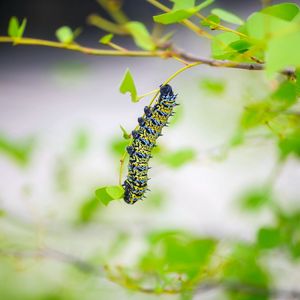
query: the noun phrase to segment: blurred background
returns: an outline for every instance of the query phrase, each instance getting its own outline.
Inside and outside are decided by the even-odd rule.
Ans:
[[[170,127],[164,129],[164,136],[159,140],[160,152],[151,162],[150,183],[151,191],[144,202],[129,206],[122,200],[112,202],[107,207],[97,202],[94,192],[97,187],[118,184],[119,160],[125,148],[120,125],[130,131],[136,126],[138,118],[152,97],[144,98],[140,103],[131,103],[129,95],[121,95],[118,88],[126,68],[131,69],[140,95],[155,89],[181,66],[179,62],[154,58],[130,58],[90,56],[59,49],[33,46],[16,46],[0,44],[0,147],[1,151],[0,162],[1,177],[0,190],[0,247],[14,249],[13,257],[1,261],[0,282],[0,299],[153,299],[159,296],[130,292],[104,278],[86,275],[75,267],[78,261],[72,261],[73,256],[91,262],[100,267],[108,261],[114,266],[131,265],[146,248],[144,240],[149,233],[167,230],[184,230],[200,236],[208,236],[225,242],[237,240],[250,241],[255,238],[256,230],[262,225],[272,222],[273,215],[267,210],[257,214],[247,214],[241,211],[239,201],[249,190],[263,186],[277,171],[277,152],[274,141],[251,137],[239,147],[231,147],[230,143],[236,134],[241,113],[249,100],[264,97],[271,84],[262,73],[228,69],[215,69],[208,66],[200,66],[183,73],[171,83],[181,105]],[[105,32],[87,24],[87,17],[94,12],[108,19],[108,14],[94,0],[58,1],[0,1],[0,35],[5,35],[10,16],[28,19],[25,36],[55,40],[55,30],[62,25],[83,29],[77,41],[84,45],[99,47],[98,40]],[[300,179],[300,168],[294,161],[289,161],[280,172],[274,185],[276,196],[289,209],[294,209],[300,194],[297,184]],[[189,52],[208,57],[210,53],[209,42],[198,38],[181,26],[170,26],[176,31],[174,42]],[[123,9],[131,19],[144,22],[151,32],[152,16],[160,12],[146,1],[125,0]],[[244,18],[262,6],[260,1],[219,1],[214,5],[231,10]],[[273,266],[276,270],[287,270],[293,275],[280,279],[284,285],[292,286],[299,281],[300,269],[284,263]],[[128,38],[116,37],[116,43],[134,49],[134,45]],[[184,163],[177,163],[175,155],[179,151],[189,157]],[[208,293],[203,299],[220,299],[216,293]],[[60,253],[68,253],[75,268],[68,266],[69,260]],[[49,250],[46,254],[35,252],[44,247]],[[164,299],[178,299],[172,295],[158,297]],[[23,255],[36,258],[28,260]]]

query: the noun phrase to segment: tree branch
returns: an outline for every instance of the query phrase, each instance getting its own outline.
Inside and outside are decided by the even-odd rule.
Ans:
[[[103,267],[96,266],[85,261],[73,255],[65,253],[49,248],[23,251],[6,249],[0,248],[0,255],[4,256],[22,258],[48,258],[63,262],[72,265],[82,272],[97,276],[106,277],[110,280],[122,286],[122,282],[116,278],[107,276],[106,275]],[[200,283],[192,292],[194,294],[198,294],[213,290],[220,289],[237,292],[247,295],[260,296],[271,296],[275,299],[279,298],[282,299],[300,299],[300,290],[292,290],[255,286],[250,284],[246,284],[238,282],[224,281],[208,281]],[[157,294],[157,288],[147,288],[137,285],[131,286],[123,286],[144,293],[151,294]],[[180,294],[185,291],[179,288],[173,289],[168,288],[160,291],[161,294]]]
[[[15,38],[4,36],[0,36],[0,43],[11,43],[14,45],[32,45],[50,47],[69,50],[79,52],[86,54],[98,56],[110,56],[133,57],[157,57],[165,59],[170,58],[179,58],[189,62],[197,62],[214,67],[220,67],[240,69],[258,71],[265,69],[265,65],[258,63],[244,63],[232,61],[224,60],[219,60],[202,57],[187,53],[184,51],[176,48],[160,50],[149,51],[137,50],[128,50],[124,49],[120,50],[110,50],[93,48],[82,46],[78,44],[73,43],[69,44],[46,40],[37,39],[29,38]],[[281,71],[281,74],[289,76],[295,76],[295,71],[292,69],[285,69]]]

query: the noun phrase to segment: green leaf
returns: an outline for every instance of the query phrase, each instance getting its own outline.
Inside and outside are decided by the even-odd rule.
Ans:
[[[15,17],[11,17],[9,22],[8,31],[8,35],[11,37],[22,37],[25,30],[26,24],[27,24],[27,20],[24,18],[22,21],[21,25],[19,25],[19,22],[17,18]]]
[[[256,12],[251,15],[250,16],[247,20],[246,24],[246,29],[249,36],[258,40],[262,41],[265,45],[267,41],[271,39],[283,30],[292,26],[291,23],[286,21],[279,18],[264,14],[260,12]]]
[[[194,7],[190,7],[189,5],[183,4],[184,1],[182,1],[181,0],[182,4],[178,5],[176,5],[174,9],[170,12],[155,16],[153,18],[155,22],[163,24],[170,24],[179,22],[190,17],[195,14],[195,13],[208,6],[214,2],[214,0],[207,0],[202,3]]]
[[[210,15],[205,19],[201,20],[200,24],[207,27],[210,27],[212,30],[217,29],[220,22],[220,18],[217,16],[212,14]]]
[[[8,31],[8,35],[11,37],[16,37],[18,36],[19,22],[17,18],[15,17],[11,17],[9,22]]]
[[[130,141],[129,139],[124,139],[116,138],[118,139],[113,139],[110,145],[111,152],[117,156],[117,157],[121,157],[124,153],[127,146],[129,145]]]
[[[79,221],[82,223],[88,223],[93,217],[96,213],[100,207],[99,204],[99,200],[95,197],[90,197],[92,198],[88,198],[81,206],[79,212]]]
[[[264,102],[259,102],[250,105],[246,107],[242,115],[241,121],[241,125],[243,129],[248,129],[262,125],[264,125],[275,117],[280,112],[272,111],[272,110],[270,106],[270,103]]]
[[[255,296],[246,294],[241,294],[241,290],[230,289],[231,286],[225,287],[230,299],[257,300],[265,300],[269,299],[268,290],[268,286],[270,279],[267,268],[260,264],[259,256],[259,252],[257,248],[252,245],[245,244],[239,243],[241,244],[236,245],[233,250],[224,267],[224,280],[229,282],[233,282],[237,285],[248,285],[256,287],[262,289],[266,288],[266,294],[261,295],[257,294]]]
[[[106,206],[113,200],[117,200],[123,198],[124,190],[122,186],[107,186],[100,188],[95,191],[96,196],[98,200],[99,200]]]
[[[249,50],[252,46],[252,45],[249,41],[245,40],[238,40],[236,41],[235,41],[229,44],[229,47],[233,49],[237,52],[239,53],[243,53]]]
[[[214,78],[205,78],[201,80],[200,85],[201,89],[203,89],[211,94],[218,95],[220,95],[224,93],[225,89],[225,83],[223,80],[219,80]]]
[[[261,187],[259,188],[253,189],[248,191],[239,199],[239,203],[242,209],[249,211],[257,211],[263,207],[271,203],[272,199],[272,196],[269,187]]]
[[[267,249],[273,248],[278,246],[281,242],[281,236],[280,232],[278,228],[268,227],[262,227],[264,228],[260,228],[257,234],[257,242],[260,248]]]
[[[192,161],[196,159],[196,152],[192,149],[182,149],[174,152],[161,154],[160,158],[162,161],[164,163],[170,167],[173,168],[179,168]]]
[[[146,272],[153,272],[166,275],[169,273],[178,273],[183,275],[190,279],[194,278],[203,271],[205,267],[209,263],[217,244],[215,240],[207,238],[198,238],[188,234],[188,233],[177,231],[161,231],[163,232],[152,233],[149,238],[149,249],[140,260],[139,264],[141,269]]]
[[[78,130],[78,131],[75,135],[72,147],[72,150],[76,153],[84,153],[88,148],[90,144],[90,138],[87,130],[81,129],[82,130]]]
[[[261,12],[265,14],[273,16],[284,20],[291,21],[299,12],[299,8],[296,4],[292,3],[282,3],[276,5],[265,7]]]
[[[195,0],[171,0],[174,4],[172,9],[173,11],[183,9],[187,9],[195,6]]]
[[[108,34],[104,36],[98,41],[103,44],[107,44],[111,41],[114,36],[113,34]]]
[[[145,50],[149,50],[150,51],[155,49],[156,47],[155,43],[153,42],[152,38],[144,24],[140,22],[134,21],[133,22],[129,22],[124,25],[124,26],[130,33],[132,35],[136,45],[141,48]]]
[[[27,20],[25,17],[22,21],[21,25],[19,26],[18,33],[18,37],[22,37],[24,33],[26,27],[27,21]]]
[[[289,34],[279,37],[273,39],[269,42],[267,51],[266,52],[266,72],[270,75],[287,67],[293,66],[294,67],[300,67],[300,31],[293,33]]]
[[[35,141],[31,138],[25,141],[14,141],[5,136],[0,134],[0,153],[1,153],[12,159],[17,163],[22,166],[26,166],[30,161],[33,149],[34,149]]]
[[[279,141],[279,144],[278,144],[281,156],[283,159],[292,154],[296,155],[299,159],[300,157],[300,129],[296,129],[291,133],[286,136]]]
[[[240,37],[235,34],[230,32],[225,32],[227,33],[221,33],[214,37],[212,42],[211,45],[212,56],[215,58],[222,59],[227,59],[231,58],[232,55],[237,53],[237,51],[231,48],[230,47],[229,45],[234,42],[241,39],[240,38]]]
[[[288,80],[286,80],[280,84],[276,91],[271,94],[271,97],[275,105],[275,100],[278,104],[278,109],[284,109],[289,107],[294,104],[297,100],[297,88],[296,84]]]
[[[127,140],[131,138],[131,136],[125,129],[122,125],[120,125],[121,131],[122,129],[123,137],[123,138]]]
[[[131,73],[129,69],[127,69],[121,82],[119,89],[122,94],[124,94],[128,92],[130,93],[132,102],[138,102],[137,92],[135,84]]]
[[[223,9],[215,8],[216,9],[212,9],[211,13],[217,16],[222,20],[233,24],[240,25],[244,24],[244,21],[236,15]]]
[[[62,43],[68,44],[73,42],[74,38],[74,36],[73,32],[71,28],[67,26],[63,26],[63,27],[58,28],[55,33],[58,40]]]

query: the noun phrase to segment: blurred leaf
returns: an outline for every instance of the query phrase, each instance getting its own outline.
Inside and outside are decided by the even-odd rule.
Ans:
[[[269,187],[262,187],[254,189],[248,191],[240,198],[239,202],[242,209],[249,211],[257,211],[263,207],[271,203],[272,199],[272,197],[271,192]]]
[[[242,128],[247,129],[252,128],[260,125],[264,125],[276,116],[279,112],[274,111],[270,108],[270,104],[266,102],[259,102],[250,105],[246,107],[242,115],[241,122]]]
[[[281,242],[281,236],[280,232],[277,228],[269,227],[263,227],[261,228],[260,228],[257,234],[257,242],[260,248],[267,249],[273,248],[278,246]]]
[[[113,153],[114,154],[118,157],[121,157],[124,153],[126,151],[126,147],[129,145],[130,141],[130,140],[126,139],[128,140],[121,138],[123,139],[118,138],[111,140],[110,148]]]
[[[54,177],[57,190],[63,193],[67,193],[70,191],[71,187],[71,164],[66,157],[59,157],[55,163],[54,173]]]
[[[248,35],[251,37],[262,41],[265,42],[269,40],[275,35],[283,29],[289,27],[291,23],[281,19],[259,12],[255,12],[247,19],[246,26]]]
[[[266,7],[261,12],[265,14],[273,16],[284,20],[291,21],[299,12],[299,7],[294,3],[283,3],[275,5]]]
[[[174,3],[172,10],[176,11],[174,10],[185,9],[190,8],[195,6],[195,0],[183,0],[185,1],[179,0],[172,0],[170,1]]]
[[[123,137],[123,138],[127,140],[131,138],[131,135],[128,133],[127,132],[123,126],[121,125],[120,124],[121,131],[122,129]]]
[[[167,13],[161,14],[153,17],[153,20],[158,23],[165,24],[170,24],[179,22],[185,19],[189,18],[197,12],[213,3],[215,1],[213,0],[207,0],[194,7],[189,6],[194,2],[190,1],[185,3],[185,1],[176,1],[173,10]]]
[[[252,45],[249,41],[245,40],[239,40],[235,41],[229,44],[229,47],[235,50],[239,53],[243,53],[249,50],[252,46]]]
[[[300,67],[300,32],[298,31],[293,33],[287,34],[273,39],[269,42],[268,47],[266,53],[266,70],[267,74],[272,74],[283,69],[283,68],[291,66]],[[279,29],[283,31],[283,28]]]
[[[251,245],[243,244],[238,244],[233,250],[224,268],[224,278],[225,282],[229,282],[236,286],[239,285],[243,286],[248,285],[252,287],[253,289],[257,288],[260,290],[265,290],[265,294],[262,293],[253,295],[251,292],[244,291],[241,295],[241,291],[234,289],[230,289],[230,284],[227,288],[225,284],[225,286],[229,299],[240,300],[269,300],[268,289],[269,281],[270,281],[268,272],[266,267],[261,265],[259,261],[259,252],[256,248]]]
[[[119,89],[122,94],[124,94],[128,92],[130,93],[132,102],[136,102],[140,99],[137,96],[137,92],[135,84],[133,78],[129,69],[127,69],[121,82]]]
[[[244,141],[245,140],[244,131],[240,129],[238,129],[234,134],[231,139],[229,143],[229,144],[231,147],[235,147],[241,145]]]
[[[34,139],[30,138],[25,141],[21,141],[19,142],[13,141],[3,135],[0,134],[0,153],[1,153],[7,156],[12,159],[19,164],[23,166],[27,165],[29,163],[34,146],[35,142]]]
[[[90,144],[90,138],[87,130],[82,129],[78,131],[75,136],[72,148],[73,148],[74,152],[79,153],[84,153],[88,148]]]
[[[103,44],[107,44],[111,42],[111,41],[114,36],[113,34],[108,34],[104,36],[98,41]]]
[[[5,217],[6,216],[6,212],[2,209],[0,209],[0,218]]]
[[[292,105],[297,101],[297,88],[296,84],[288,80],[284,80],[279,86],[271,95],[272,100],[278,101],[281,109],[290,107]]]
[[[300,229],[299,225],[300,219],[300,212],[299,210],[295,210],[291,213],[286,213],[280,212],[279,216],[278,217],[278,222],[277,227],[280,231],[281,236],[282,244],[289,252],[292,258],[296,259],[300,259]]]
[[[213,78],[203,78],[200,83],[200,87],[206,91],[212,94],[219,95],[223,94],[225,90],[225,82],[222,80],[217,79]]]
[[[156,46],[152,39],[152,38],[144,24],[140,22],[134,21],[125,24],[124,26],[130,33],[132,35],[135,42],[137,46],[145,50],[150,50],[148,51],[154,50]]]
[[[15,17],[11,17],[9,22],[8,31],[8,35],[11,37],[16,37],[18,36],[19,22],[17,18]]]
[[[201,25],[209,27],[212,29],[217,29],[220,22],[220,18],[218,16],[211,14],[213,15],[209,15],[206,19],[201,20]]]
[[[160,158],[162,162],[172,168],[179,168],[192,161],[196,159],[196,154],[195,150],[187,148],[183,149],[172,152],[164,153],[160,155]]]
[[[213,9],[212,9],[211,13],[217,16],[222,20],[227,22],[230,23],[238,25],[242,25],[244,22],[243,20],[236,15],[223,9],[217,8]]]
[[[294,131],[283,138],[279,140],[279,147],[280,153],[282,158],[286,158],[288,155],[293,154],[300,158],[300,129],[295,129]]]
[[[95,191],[96,196],[98,200],[99,200],[106,206],[113,200],[117,200],[123,198],[124,190],[122,186],[107,186],[100,188]]]
[[[79,210],[79,221],[82,223],[88,223],[94,216],[99,209],[100,208],[99,201],[95,196],[89,198],[85,201],[82,204]]]
[[[211,45],[212,56],[215,58],[222,59],[227,59],[231,58],[232,55],[237,53],[237,51],[231,48],[230,47],[229,45],[236,41],[241,39],[235,34],[230,32],[225,32],[227,33],[221,33],[214,37],[212,42]]]
[[[165,194],[161,191],[151,191],[147,197],[147,201],[144,202],[145,206],[148,208],[161,208],[165,200]]]
[[[203,238],[197,238],[183,232],[173,231],[161,231],[163,232],[152,233],[149,240],[150,242],[148,250],[140,260],[139,264],[142,269],[147,272],[154,272],[166,274],[166,272],[174,272],[181,275],[186,275],[190,280],[198,275],[209,262],[217,244],[216,240]]]
[[[74,35],[72,29],[70,27],[66,26],[61,26],[63,27],[58,28],[55,33],[58,40],[62,43],[68,44],[72,43],[74,39]]]
[[[22,37],[25,30],[26,24],[27,24],[27,20],[25,17],[22,21],[21,25],[20,25],[18,20],[17,17],[11,17],[9,22],[8,31],[8,35],[11,37]]]

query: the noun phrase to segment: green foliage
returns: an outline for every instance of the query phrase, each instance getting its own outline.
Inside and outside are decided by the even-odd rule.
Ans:
[[[34,140],[30,138],[25,141],[14,141],[5,136],[0,134],[0,153],[7,156],[13,160],[17,163],[22,166],[26,166],[30,161],[31,156],[34,148],[35,142]]]
[[[203,26],[210,27],[210,29],[214,30],[214,29],[218,28],[218,24],[219,24],[221,20],[220,19],[218,16],[212,14],[212,15],[207,16],[205,19],[201,20],[200,24]]]
[[[105,44],[109,44],[114,36],[113,34],[108,34],[104,36],[99,40],[100,43]]]
[[[95,191],[95,194],[98,200],[106,206],[113,200],[118,200],[122,198],[123,198],[124,190],[122,186],[106,186],[100,188]]]
[[[202,90],[204,90],[210,94],[214,95],[219,96],[223,94],[225,90],[225,83],[223,80],[212,78],[203,78],[200,83],[200,86]]]
[[[217,16],[222,20],[227,22],[230,23],[238,25],[242,25],[244,23],[243,20],[234,14],[223,9],[217,8],[216,8],[211,11],[212,14]]]
[[[119,158],[123,155],[126,148],[129,145],[130,141],[130,140],[122,138],[123,139],[117,138],[116,138],[111,141],[110,148],[111,152],[117,156]]]
[[[259,250],[255,247],[251,245],[245,244],[240,243],[235,247],[230,255],[229,260],[226,264],[224,268],[224,283],[228,282],[232,284],[225,285],[229,298],[233,300],[265,300],[269,299],[268,288],[270,280],[266,267],[261,265],[259,261]],[[249,289],[240,290],[232,288],[234,285],[239,286],[249,286]],[[252,290],[256,288],[262,291],[259,293],[251,293],[251,289]]]
[[[261,228],[260,228],[257,234],[257,243],[259,247],[265,249],[278,247],[277,246],[280,244],[281,240],[280,230],[278,228],[268,227],[263,227]]]
[[[55,33],[58,40],[62,43],[69,44],[73,42],[75,38],[74,34],[71,28],[67,26],[63,26],[59,28],[58,28]]]
[[[94,216],[98,211],[100,207],[99,203],[99,199],[93,196],[94,197],[90,197],[83,202],[79,210],[79,222],[82,223],[87,223],[91,221]]]
[[[186,149],[182,149],[172,152],[165,152],[161,153],[159,157],[163,163],[172,168],[179,168],[185,165],[190,162],[194,161],[196,158],[196,154],[195,150],[188,148],[184,148]]]
[[[164,232],[153,233],[149,237],[149,242],[148,249],[139,261],[139,267],[145,272],[149,273],[153,272],[159,274],[171,273],[175,272],[175,273],[187,276],[188,281],[198,276],[209,263],[217,245],[216,241],[212,239],[201,239],[185,233],[176,231],[168,231]]]
[[[193,5],[195,5],[195,1],[176,1],[174,0],[174,6],[172,10],[170,12],[155,16],[153,18],[155,22],[163,24],[170,24],[179,22],[191,17],[202,9],[208,6],[214,2],[214,0],[207,0],[196,6]]]
[[[19,20],[15,17],[11,17],[10,21],[9,22],[8,31],[8,35],[11,37],[17,38],[21,38],[23,36],[26,26],[27,22],[26,18],[23,19],[21,23],[22,24],[19,24]]]
[[[137,46],[145,50],[150,50],[148,51],[154,50],[156,46],[151,37],[147,29],[143,23],[135,21],[131,22],[127,22],[124,26],[129,32],[132,36]]]
[[[133,77],[129,69],[127,69],[121,82],[119,89],[122,94],[124,94],[128,92],[130,93],[132,102],[136,102],[140,99],[137,96],[137,92]]]
[[[212,42],[211,45],[212,56],[215,58],[220,59],[231,59],[236,54],[236,50],[235,49],[231,47],[231,44],[239,40],[239,37],[235,34],[230,32],[226,32],[218,35],[214,37]]]
[[[272,197],[270,189],[271,188],[267,186],[263,186],[258,188],[252,189],[246,192],[239,200],[239,204],[241,208],[247,211],[251,211],[256,212],[262,208],[272,203]]]
[[[283,138],[279,140],[278,146],[279,148],[280,154],[282,158],[286,158],[288,155],[293,154],[297,156],[299,159],[300,155],[300,128],[298,128],[296,129]]]
[[[88,131],[81,129],[82,130],[78,130],[78,131],[75,135],[73,143],[72,148],[75,153],[81,154],[85,152],[86,152],[90,145],[90,139]]]

